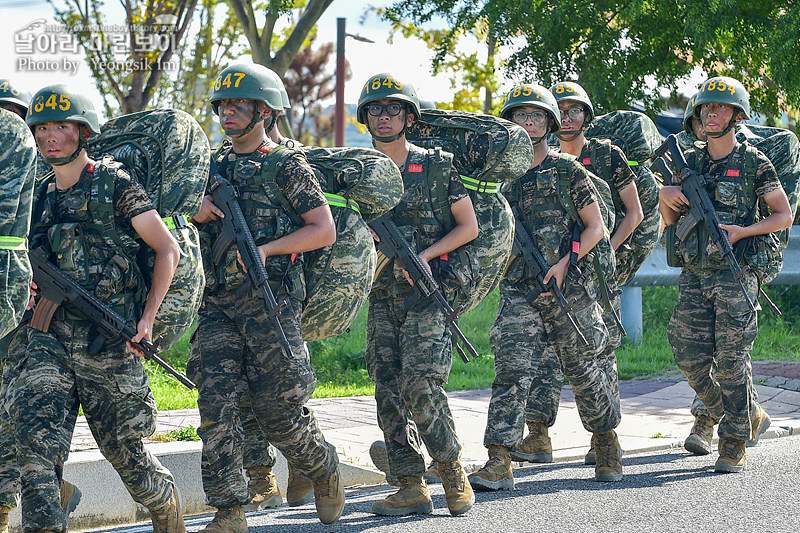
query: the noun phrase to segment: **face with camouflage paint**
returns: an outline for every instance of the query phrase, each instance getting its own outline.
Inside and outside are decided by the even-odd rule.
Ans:
[[[59,121],[61,122],[47,122],[39,124],[34,127],[34,135],[38,148],[44,158],[59,158],[68,157],[74,153],[78,148],[81,129],[79,123]],[[87,128],[84,132],[87,139],[92,134]]]
[[[713,133],[724,131],[732,119],[738,123],[742,118],[741,112],[736,114],[734,118],[735,108],[729,104],[713,102],[707,102],[700,105],[700,120],[705,131]]]
[[[583,105],[579,103],[565,100],[565,101],[558,102],[558,107],[561,114],[561,131],[564,132],[579,131],[583,126],[586,119],[586,114]]]
[[[511,115],[513,121],[522,127],[531,138],[542,138],[547,134],[550,122],[550,117],[548,113],[542,109],[535,106],[526,105],[513,108]],[[545,120],[537,120],[533,114],[537,115],[542,112],[545,116]],[[523,120],[521,122],[517,120],[518,117]]]
[[[270,116],[271,110],[264,104],[255,100],[245,99],[223,99],[218,102],[218,111],[220,124],[224,131],[241,130],[246,128],[252,120],[255,113],[259,113],[262,118]]]
[[[701,121],[698,117],[691,116],[689,120],[691,121],[691,125],[694,136],[699,140],[703,141],[707,140],[707,137]]]

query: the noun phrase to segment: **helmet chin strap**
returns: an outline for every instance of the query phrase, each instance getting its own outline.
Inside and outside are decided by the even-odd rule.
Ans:
[[[716,138],[722,137],[732,130],[735,126],[735,117],[731,117],[726,128],[720,132],[710,132],[706,130],[707,137]]]
[[[404,119],[403,126],[401,130],[398,134],[389,136],[382,137],[377,135],[369,126],[369,122],[367,119],[367,128],[370,134],[373,138],[373,146],[375,146],[375,141],[386,143],[392,142],[400,138],[405,135],[407,127],[407,121],[408,111],[404,109]]]
[[[226,135],[233,137],[237,137],[248,134],[250,132],[254,129],[256,125],[260,124],[264,120],[258,111],[258,107],[256,104],[254,107],[253,116],[250,122],[246,127],[242,129],[232,130],[225,130]],[[274,124],[274,113],[273,115],[273,126]],[[267,132],[270,130],[266,130]]]
[[[84,126],[79,123],[79,136],[78,145],[75,151],[70,156],[64,157],[47,157],[43,155],[42,156],[45,161],[52,166],[62,166],[70,163],[78,157],[80,152],[88,145],[83,137]]]
[[[536,137],[530,136],[530,138],[532,146],[535,146],[539,144],[546,138],[547,134],[544,135],[539,137]]]

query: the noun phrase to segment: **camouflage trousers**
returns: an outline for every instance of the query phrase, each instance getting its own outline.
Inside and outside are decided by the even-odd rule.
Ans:
[[[564,373],[571,382],[579,414],[586,430],[593,433],[604,433],[618,426],[621,417],[618,388],[599,363],[608,341],[608,331],[603,321],[600,305],[589,297],[582,287],[573,285],[566,294],[574,302],[573,311],[576,322],[590,345],[583,346],[561,309],[547,297],[539,297],[532,303],[528,302],[523,294],[504,281],[501,285],[501,297],[496,319],[490,331],[490,342],[495,358],[495,373],[484,441],[484,445],[497,444],[513,448],[520,444],[523,434],[527,401],[535,373],[544,364],[553,369],[557,366],[549,355],[555,353]],[[543,402],[552,401],[553,385],[544,396]]]
[[[3,402],[0,400],[0,506],[6,506],[10,508],[16,508],[20,493],[19,478],[19,470],[17,466],[15,433],[6,409],[2,408]],[[59,483],[63,475],[63,465],[69,453],[71,443],[69,438],[73,432],[79,409],[79,403],[76,403],[65,421],[63,437],[61,444],[61,455],[55,465],[55,470]],[[2,373],[7,359],[9,344],[14,331],[0,340],[0,373]],[[5,397],[5,392],[2,386],[4,380],[0,379],[0,399]],[[14,372],[9,368],[9,376]]]
[[[552,346],[548,344],[543,351],[541,362],[537,368],[533,370],[529,395],[526,403],[525,418],[526,422],[539,422],[550,428],[555,422],[559,406],[564,374],[557,353]],[[607,376],[613,388],[613,395],[619,398],[619,384],[615,349],[621,345],[622,335],[612,313],[603,311],[603,320],[609,335],[609,340],[599,357],[598,362],[600,367]],[[611,303],[619,316],[620,311],[621,299],[618,295]]]
[[[443,315],[432,298],[423,298],[410,309],[405,310],[404,301],[412,292],[406,291],[393,294],[382,290],[370,294],[367,324],[366,366],[375,386],[378,423],[384,434],[390,470],[393,475],[423,475],[426,467],[422,449],[423,443],[432,458],[439,462],[453,462],[460,456],[461,447],[443,386],[447,381],[452,363],[451,335]]]
[[[248,392],[241,397],[239,407],[239,416],[241,421],[244,437],[242,448],[243,468],[249,468],[255,466],[265,466],[271,468],[275,466],[277,459],[277,451],[264,434],[253,411],[251,395]]]
[[[316,378],[311,367],[307,349],[302,339],[300,322],[301,304],[294,299],[280,312],[279,319],[294,353],[292,358],[283,355],[273,326],[266,317],[264,300],[256,297],[237,298],[233,291],[207,297],[199,313],[197,329],[192,344],[192,364],[186,371],[199,387],[198,405],[201,417],[198,433],[203,441],[202,476],[208,504],[215,507],[227,507],[249,503],[247,484],[242,473],[243,460],[242,443],[245,437],[239,410],[242,396],[249,393],[252,411],[263,434],[284,455],[294,468],[311,479],[318,481],[329,478],[339,465],[336,450],[326,442],[313,412],[305,406],[316,385]]]
[[[703,415],[711,417],[711,413],[709,411],[697,395],[696,394],[690,408],[691,414],[695,417]],[[750,381],[752,387],[751,392],[751,396],[753,400],[757,400],[758,396],[757,390],[755,388],[753,380]],[[711,373],[712,379],[715,379],[716,369],[716,364],[713,363]],[[747,364],[750,365],[750,373],[752,377],[752,367],[750,363]],[[714,421],[718,423],[719,419]]]
[[[697,270],[683,269],[679,279],[679,296],[668,327],[668,339],[673,351],[676,364],[707,409],[712,419],[721,421],[718,431],[720,438],[732,440],[748,440],[751,432],[750,414],[754,401],[750,353],[758,330],[756,313],[751,312],[738,284],[729,270]],[[745,275],[744,283],[752,302],[757,302],[758,281],[755,274],[749,273]]]
[[[141,360],[127,351],[123,341],[108,342],[98,354],[88,354],[88,342],[97,335],[86,321],[59,320],[51,322],[49,334],[26,326],[14,336],[9,354],[5,402],[15,434],[17,459],[21,485],[23,530],[65,531],[66,517],[60,505],[60,479],[57,470],[64,460],[64,443],[71,439],[75,415],[80,402],[89,426],[101,452],[116,470],[134,500],[150,510],[161,508],[168,503],[173,491],[174,481],[170,472],[144,448],[142,438],[152,435],[156,426],[157,410]]]

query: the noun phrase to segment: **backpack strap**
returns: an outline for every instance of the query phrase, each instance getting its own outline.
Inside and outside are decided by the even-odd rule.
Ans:
[[[589,162],[596,174],[609,184],[613,182],[611,166],[612,168],[612,144],[610,140],[606,139],[596,139],[591,143],[590,158]],[[584,166],[587,166],[584,161]]]
[[[442,151],[441,147],[436,147],[428,150],[425,181],[434,216],[439,223],[444,229],[445,233],[449,232],[455,225],[455,220],[452,214],[449,201],[449,171],[452,166],[452,157]],[[438,183],[444,175],[448,181],[443,183]]]
[[[302,227],[305,223],[303,219],[298,215],[281,188],[277,183],[277,174],[282,171],[283,166],[289,158],[296,154],[301,154],[304,159],[305,157],[303,153],[282,145],[279,145],[269,149],[263,147],[258,150],[265,155],[262,161],[262,171],[257,174],[254,178],[255,182],[263,187],[267,193],[287,214],[298,227]]]

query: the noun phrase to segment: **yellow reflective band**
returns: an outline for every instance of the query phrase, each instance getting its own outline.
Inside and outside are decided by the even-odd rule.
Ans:
[[[0,236],[0,250],[11,250],[28,251],[27,239],[23,237],[5,236]]]
[[[327,199],[329,204],[338,207],[349,208],[360,214],[359,206],[354,200],[350,200],[342,196],[326,192],[324,194]]]
[[[637,166],[640,164],[636,161],[628,161],[629,166]]]
[[[486,193],[496,193],[500,191],[500,183],[476,180],[467,176],[461,175],[462,182],[467,189],[473,190]]]

